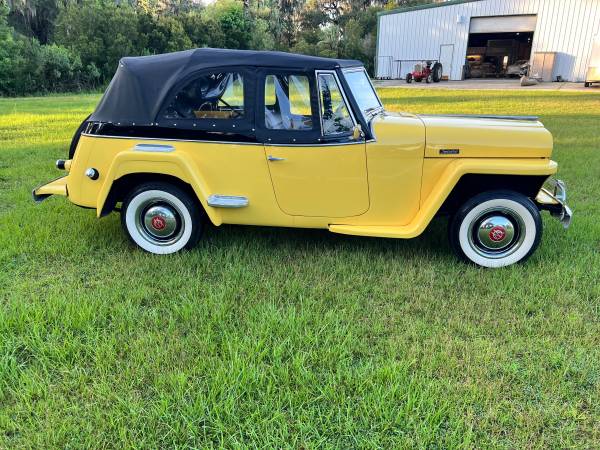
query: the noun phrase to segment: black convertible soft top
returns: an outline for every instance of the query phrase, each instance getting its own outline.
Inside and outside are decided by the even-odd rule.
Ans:
[[[281,52],[201,48],[165,54],[137,57],[125,57],[120,60],[118,68],[102,99],[88,120],[100,122],[125,123],[144,125],[152,124],[168,93],[174,85],[194,72],[205,69],[233,66],[258,67],[274,67],[305,71],[310,70],[333,70],[338,68],[362,66],[361,61],[324,58]]]

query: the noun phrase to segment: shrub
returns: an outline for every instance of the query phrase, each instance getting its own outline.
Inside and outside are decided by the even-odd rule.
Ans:
[[[94,65],[88,65],[84,70],[79,56],[65,48],[54,44],[50,45],[40,45],[35,38],[27,38],[17,35],[0,40],[0,94],[12,96],[19,95],[27,95],[39,93],[71,91],[94,86],[97,82],[99,73]]]
[[[135,10],[126,4],[118,5],[111,3],[92,3],[80,5],[71,5],[61,9],[57,19],[54,38],[56,43],[65,47],[80,56],[82,62],[86,67],[92,63],[101,73],[100,81],[105,82],[109,81],[117,67],[118,62],[122,56],[131,56],[143,54],[148,44],[148,37],[139,33],[139,17]]]

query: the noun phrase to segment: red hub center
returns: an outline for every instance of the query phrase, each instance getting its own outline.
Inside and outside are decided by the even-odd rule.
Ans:
[[[157,230],[162,230],[166,227],[166,223],[165,219],[159,216],[156,216],[152,218],[151,223],[153,228]]]
[[[505,239],[506,235],[506,231],[504,227],[500,226],[495,226],[490,230],[489,235],[490,239],[495,242],[499,242]]]

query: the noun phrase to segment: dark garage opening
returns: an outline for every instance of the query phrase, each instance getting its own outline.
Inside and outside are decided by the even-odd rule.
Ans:
[[[485,78],[518,77],[521,67],[530,61],[534,32],[506,32],[504,33],[471,33],[469,37],[465,69],[465,78]]]

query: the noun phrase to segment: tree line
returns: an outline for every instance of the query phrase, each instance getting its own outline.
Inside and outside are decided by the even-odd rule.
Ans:
[[[155,54],[199,47],[242,49],[278,50],[330,57],[358,59],[364,62],[369,72],[373,70],[376,41],[377,13],[382,10],[441,0],[219,0],[205,5],[196,0],[0,0],[0,95],[11,96],[98,89],[109,82],[122,56]]]

